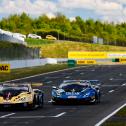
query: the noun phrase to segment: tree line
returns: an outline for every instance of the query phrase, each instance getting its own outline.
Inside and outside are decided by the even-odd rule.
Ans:
[[[23,12],[22,14],[18,15],[19,14],[10,15],[10,16],[6,18],[2,18],[0,21],[0,28],[6,30],[8,30],[14,32],[18,32],[24,34],[35,33],[42,36],[44,39],[47,34],[51,34],[58,38],[62,40],[66,40],[79,41],[92,43],[92,40],[93,36],[97,36],[104,39],[104,44],[117,45],[122,46],[126,46],[126,23],[124,22],[125,23],[116,24],[112,22],[102,22],[99,20],[88,19],[86,20],[83,19],[79,16],[75,17],[75,20],[72,21],[64,15],[60,13],[57,13],[56,17],[52,18],[47,17],[49,16],[44,15],[38,16],[40,17],[34,18],[30,17],[29,15]]]

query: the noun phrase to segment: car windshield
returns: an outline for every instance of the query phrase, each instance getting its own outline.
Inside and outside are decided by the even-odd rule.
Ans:
[[[23,92],[28,92],[29,91],[28,87],[23,85],[24,86],[19,85],[21,86],[16,86],[12,85],[14,86],[10,85],[0,85],[0,95],[3,95],[1,96],[8,94],[8,93],[12,95],[12,96],[16,96]]]
[[[75,92],[79,92],[87,88],[88,87],[90,87],[86,84],[63,84],[58,88],[60,88],[66,91],[66,92],[70,92],[74,90]]]
[[[96,85],[100,83],[98,80],[93,80],[89,82],[93,85]]]
[[[91,83],[89,81],[85,80],[64,80],[63,83]]]

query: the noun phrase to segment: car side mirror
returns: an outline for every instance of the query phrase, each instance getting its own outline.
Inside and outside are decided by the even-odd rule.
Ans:
[[[41,90],[37,89],[33,89],[34,92],[37,93],[41,93]]]
[[[53,87],[51,88],[56,90],[58,88],[55,86],[51,86]]]
[[[96,90],[100,90],[99,89],[98,85],[97,87],[95,87]]]
[[[101,83],[97,84],[99,86],[102,84],[99,84]]]

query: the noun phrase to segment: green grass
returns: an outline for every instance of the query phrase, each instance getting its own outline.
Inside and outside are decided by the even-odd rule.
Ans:
[[[50,44],[54,43],[55,42],[51,40],[41,39],[36,39],[28,38],[24,41],[28,42],[26,43],[31,46],[32,45],[37,45]]]
[[[30,49],[25,46],[21,44],[16,43],[12,43],[5,41],[0,41],[0,60],[8,60],[21,59],[25,58],[29,57],[27,58],[34,57],[35,57],[35,53],[34,55],[33,52],[34,50],[32,48],[29,50]]]
[[[38,74],[49,72],[53,71],[60,70],[64,69],[68,67],[67,64],[57,64],[55,65],[48,65],[35,67],[29,68],[15,69],[11,70],[11,73],[0,73],[0,82],[10,80],[24,77],[33,75]]]
[[[105,45],[93,44],[78,42],[70,42],[66,41],[68,42],[56,42],[49,44],[31,45],[29,46],[36,47],[40,47],[42,51],[42,56],[40,57],[47,58],[45,57],[56,58],[67,58],[68,54],[68,51],[126,51],[126,47],[113,46]]]
[[[119,111],[116,115],[119,116],[125,116],[126,118],[126,107],[125,107]]]
[[[115,115],[104,123],[102,126],[126,126],[126,107],[124,107],[124,108],[120,110],[120,111],[115,114],[117,115]],[[115,116],[115,120],[114,118]]]
[[[126,126],[126,122],[119,122],[115,121],[117,122],[107,122],[103,125],[101,126]]]

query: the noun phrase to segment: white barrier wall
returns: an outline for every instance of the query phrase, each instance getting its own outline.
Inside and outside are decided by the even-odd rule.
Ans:
[[[26,38],[26,35],[25,35],[18,33],[13,33],[9,31],[7,31],[0,29],[0,40],[5,41],[7,41],[13,43],[17,43],[25,45],[27,45],[27,43],[26,43],[24,38]]]
[[[47,58],[46,60],[48,64],[57,64],[57,59],[53,58]]]
[[[45,59],[35,59],[23,60],[19,60],[5,61],[0,61],[1,65],[3,63],[10,64],[11,65],[11,69],[20,68],[31,67],[35,66],[39,66],[47,64],[57,64],[57,59],[51,58],[47,58]]]

